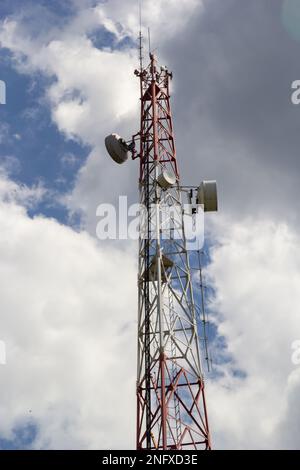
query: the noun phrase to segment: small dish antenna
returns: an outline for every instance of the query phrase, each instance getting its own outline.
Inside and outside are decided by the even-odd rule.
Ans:
[[[105,139],[105,143],[106,149],[111,158],[117,163],[120,164],[124,163],[128,158],[129,152],[131,150],[130,146],[127,145],[126,141],[117,134],[115,133],[108,135]]]
[[[166,170],[163,170],[161,174],[158,176],[157,181],[161,188],[166,189],[167,189],[172,186],[176,183],[176,178],[174,174]]]
[[[214,181],[203,181],[197,190],[197,199],[196,203],[202,205],[203,205],[204,211],[205,212],[213,212],[218,210],[217,186],[217,185],[216,181],[212,180]]]

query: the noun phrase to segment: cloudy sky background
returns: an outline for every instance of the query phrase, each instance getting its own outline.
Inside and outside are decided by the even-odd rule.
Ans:
[[[137,264],[135,244],[128,242],[99,242],[96,237],[96,208],[100,202],[116,202],[120,193],[136,201],[138,167],[135,161],[119,168],[106,157],[102,138],[114,129],[127,137],[138,130],[138,83],[132,72],[137,65],[138,1],[111,0],[106,2],[87,0],[43,1],[3,0],[0,7],[0,78],[7,83],[7,104],[0,107],[0,273],[0,339],[6,343],[7,365],[1,365],[0,440],[1,448],[134,448],[135,392],[136,278]],[[206,226],[211,245],[205,281],[215,290],[207,301],[211,319],[217,329],[217,337],[211,348],[215,359],[214,374],[207,375],[207,401],[214,448],[300,448],[300,366],[292,362],[293,342],[300,339],[300,316],[299,189],[300,107],[291,103],[291,83],[300,78],[300,3],[296,0],[144,0],[143,23],[151,28],[152,44],[161,59],[174,73],[172,105],[175,123],[177,150],[183,184],[196,184],[203,179],[218,179],[220,212],[207,217]]]

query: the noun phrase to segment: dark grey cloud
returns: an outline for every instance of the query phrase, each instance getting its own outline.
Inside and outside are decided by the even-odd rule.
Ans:
[[[298,219],[299,200],[298,181],[300,169],[300,108],[291,103],[291,82],[300,78],[299,43],[288,33],[286,17],[289,12],[286,5],[284,22],[282,10],[283,1],[276,0],[205,0],[203,10],[191,20],[183,35],[175,39],[162,50],[162,56],[166,57],[175,74],[175,92],[173,98],[173,109],[177,134],[177,149],[184,182],[196,183],[203,178],[217,178],[220,190],[221,208],[234,216],[257,215],[265,217],[277,215],[292,221]]]

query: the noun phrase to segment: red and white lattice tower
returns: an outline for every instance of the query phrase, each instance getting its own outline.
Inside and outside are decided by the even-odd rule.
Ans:
[[[196,297],[193,291],[190,257],[186,244],[181,186],[176,156],[173,125],[170,104],[170,81],[173,75],[164,67],[159,67],[154,55],[150,53],[150,65],[135,71],[140,80],[141,100],[141,123],[140,131],[137,135],[140,140],[139,156],[140,164],[140,203],[147,208],[140,227],[138,288],[139,292],[138,323],[137,394],[137,449],[210,449],[211,445],[198,334]]]

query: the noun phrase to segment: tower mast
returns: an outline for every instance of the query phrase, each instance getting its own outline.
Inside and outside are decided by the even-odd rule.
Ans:
[[[140,81],[141,98],[140,146],[139,150],[140,170],[139,188],[141,205],[145,208],[140,227],[138,288],[139,292],[138,315],[137,390],[137,421],[136,444],[137,449],[210,449],[211,445],[206,404],[196,316],[197,308],[193,292],[190,255],[187,249],[184,222],[184,212],[180,179],[177,163],[170,100],[170,81],[173,75],[164,67],[159,67],[154,54],[150,54],[150,64],[144,68],[140,60],[140,70],[134,71]]]

